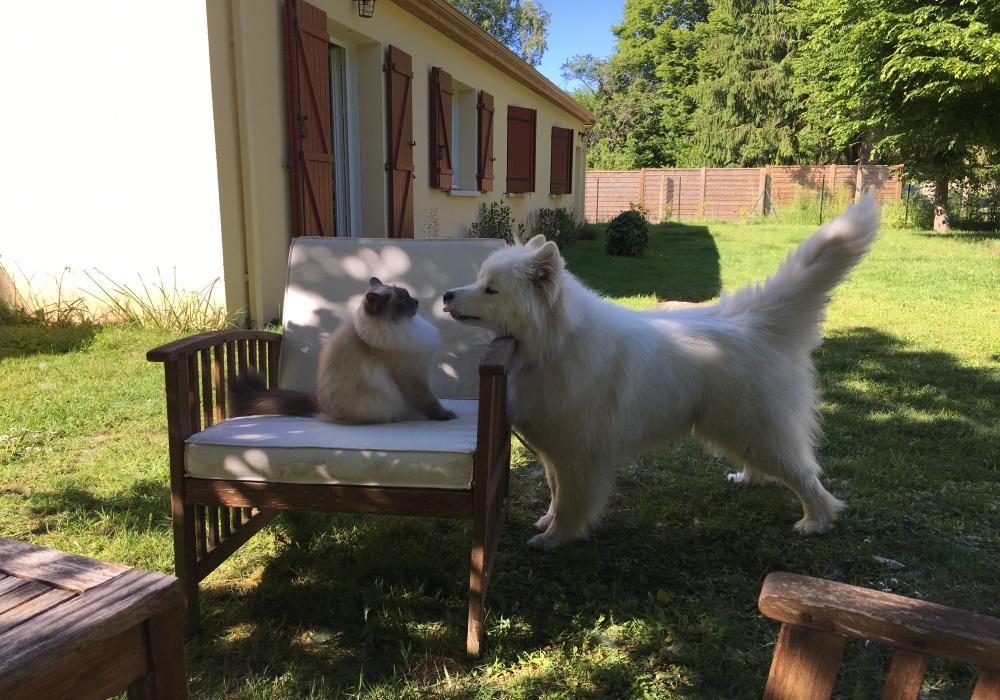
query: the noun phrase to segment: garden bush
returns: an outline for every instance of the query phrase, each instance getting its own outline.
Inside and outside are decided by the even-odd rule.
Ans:
[[[605,251],[612,256],[641,257],[648,244],[648,223],[644,214],[640,207],[633,206],[630,210],[624,211],[614,218],[609,225],[606,234]]]
[[[570,211],[562,206],[561,208],[539,208],[534,215],[532,225],[532,235],[539,234],[544,235],[547,239],[555,242],[561,247],[574,242],[580,238],[581,226]]]
[[[882,208],[882,225],[886,227],[901,229],[905,228],[929,230],[933,227],[934,214],[933,209],[933,202],[927,197],[917,192],[912,192],[907,203],[905,192],[901,200],[891,200],[885,203]]]
[[[492,238],[504,240],[509,246],[524,237],[525,227],[522,223],[517,225],[517,235],[514,231],[514,220],[511,214],[511,208],[501,200],[488,204],[484,203],[480,204],[479,213],[479,221],[471,224],[468,231],[468,238]]]

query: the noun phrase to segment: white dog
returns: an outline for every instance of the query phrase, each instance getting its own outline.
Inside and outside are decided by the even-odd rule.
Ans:
[[[552,502],[536,526],[543,531],[528,543],[550,550],[584,536],[602,512],[612,487],[616,467],[676,437],[690,434],[743,469],[736,479],[751,483],[777,479],[801,499],[805,516],[794,525],[802,535],[829,531],[843,504],[821,485],[814,447],[818,436],[816,373],[809,353],[819,345],[829,295],[866,253],[878,231],[879,215],[873,199],[865,199],[800,244],[763,286],[749,285],[711,305],[635,312],[604,300],[568,272],[556,245],[541,237],[498,251],[485,261],[474,284],[444,293],[445,310],[459,321],[479,325],[518,341],[509,378],[508,414],[543,462]]]

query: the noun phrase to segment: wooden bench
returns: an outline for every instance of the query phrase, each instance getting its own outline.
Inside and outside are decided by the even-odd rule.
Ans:
[[[296,238],[291,245],[283,308],[283,332],[235,330],[204,333],[150,350],[146,358],[165,365],[175,563],[186,601],[189,629],[199,625],[198,584],[283,509],[467,518],[472,520],[467,653],[478,657],[483,639],[484,605],[501,528],[506,517],[511,435],[506,416],[506,371],[515,345],[510,338],[493,339],[487,331],[458,323],[443,312],[442,292],[472,282],[486,257],[504,244],[491,240],[404,240]],[[445,406],[460,414],[457,420],[440,422],[423,419],[378,426],[338,426],[311,418],[263,417],[227,418],[228,397],[234,378],[252,364],[272,385],[314,393],[319,352],[327,336],[355,313],[373,275],[386,283],[404,286],[420,301],[420,314],[439,327],[445,350],[432,372],[431,385]]]
[[[0,699],[17,700],[105,698],[127,689],[130,699],[182,700],[188,697],[182,634],[182,601],[179,582],[173,577],[0,538]]]
[[[940,656],[979,666],[979,676],[972,696],[973,700],[1000,700],[1000,620],[929,602],[817,578],[775,571],[766,577],[759,600],[759,608],[764,615],[782,623],[764,697],[768,700],[823,700],[831,697],[847,638],[858,638],[888,645],[896,649],[882,695],[885,700],[918,700],[930,657]]]

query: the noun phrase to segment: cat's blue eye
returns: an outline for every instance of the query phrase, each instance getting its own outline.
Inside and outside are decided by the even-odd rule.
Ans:
[[[486,287],[484,291],[486,294],[491,295],[496,294],[499,292],[498,291],[491,287]]]

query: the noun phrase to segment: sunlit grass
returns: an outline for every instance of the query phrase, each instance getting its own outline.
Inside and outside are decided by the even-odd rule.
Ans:
[[[779,488],[738,488],[724,478],[730,466],[690,444],[671,445],[622,469],[607,513],[590,539],[549,555],[524,546],[548,500],[544,476],[530,453],[515,441],[511,516],[504,532],[487,607],[488,652],[477,664],[463,659],[470,531],[467,521],[293,513],[282,516],[203,582],[203,632],[186,643],[191,697],[220,699],[383,698],[760,698],[778,628],[756,612],[760,583],[769,571],[785,570],[831,578],[1000,616],[1000,581],[996,576],[1000,537],[1000,239],[979,234],[938,235],[887,229],[869,256],[832,298],[823,346],[814,354],[820,374],[824,436],[819,450],[828,488],[850,504],[834,532],[819,538],[799,538],[790,527],[799,516],[797,498]],[[162,367],[145,362],[145,351],[179,334],[136,325],[78,326],[2,323],[0,338],[0,535],[160,571],[172,572]],[[649,258],[609,262],[599,241],[580,241],[566,249],[569,268],[618,302],[641,309],[666,300],[712,301],[723,290],[763,280],[814,227],[769,224],[652,227]],[[851,644],[847,650],[837,697],[870,698],[890,659],[884,647]],[[936,661],[931,670],[938,697],[957,695],[968,684],[972,671],[960,665]]]

